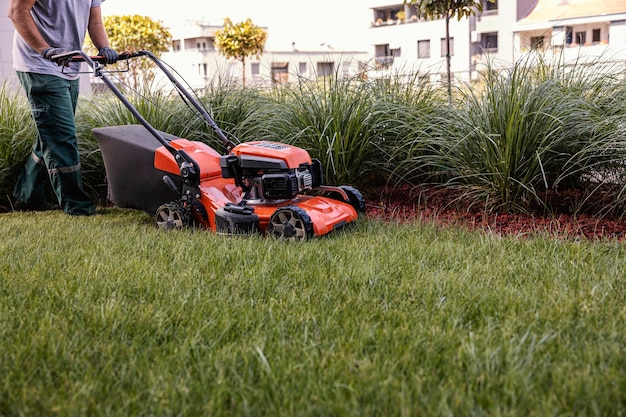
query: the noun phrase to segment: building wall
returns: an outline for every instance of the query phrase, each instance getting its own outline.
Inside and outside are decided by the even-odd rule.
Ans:
[[[13,86],[17,85],[18,81],[12,68],[12,42],[14,30],[13,24],[7,16],[9,0],[0,0],[0,82],[6,80]]]
[[[479,68],[488,59],[492,59],[497,62],[501,62],[505,65],[510,64],[514,61],[514,54],[513,33],[511,29],[517,21],[518,15],[518,3],[524,3],[524,1],[498,0],[498,10],[493,12],[486,12],[473,18],[476,23],[476,31],[482,41],[487,34],[492,33],[497,33],[498,45],[496,50],[484,50],[483,45],[479,42],[472,43],[473,52],[475,56],[474,61]]]
[[[610,22],[608,39],[608,43],[613,51],[613,53],[618,55],[622,59],[626,59],[626,15],[624,18],[619,20],[615,20]]]
[[[299,50],[294,47],[287,51],[266,51],[259,57],[250,57],[246,59],[245,66],[239,61],[227,58],[219,53],[213,43],[215,33],[221,26],[197,22],[178,27],[171,28],[173,43],[171,51],[163,55],[162,59],[176,68],[178,73],[195,89],[226,81],[242,82],[245,70],[246,85],[269,86],[275,83],[287,82],[301,76],[314,79],[332,73],[343,75],[356,75],[369,59],[368,51],[340,51],[329,48],[318,50]]]
[[[457,78],[469,79],[489,60],[493,65],[510,66],[514,59],[514,42],[511,28],[522,14],[532,10],[532,5],[538,0],[498,0],[498,10],[490,11],[485,10],[482,14],[459,20],[455,18],[451,20],[449,26],[450,36],[453,40],[453,53],[451,57],[451,69]],[[375,22],[378,10],[388,7],[389,3],[373,0],[369,0],[368,5],[372,10],[372,23],[368,31],[368,35],[375,58],[384,48],[380,45],[387,45],[399,55],[393,57],[393,70],[417,68],[420,73],[433,75],[435,79],[446,71],[444,38],[446,33],[445,19],[441,19],[429,21],[425,20],[416,21],[409,19],[407,23],[388,25],[380,25]],[[418,41],[430,41],[431,52],[428,58],[418,56]],[[412,9],[398,2],[398,6],[403,6],[407,16],[412,14]],[[493,39],[497,39],[497,48],[494,44]]]
[[[538,0],[499,0],[497,12],[484,10],[482,14],[458,21],[454,18],[450,23],[450,36],[454,38],[454,53],[451,59],[451,67],[456,77],[463,80],[474,77],[489,64],[491,68],[509,68],[529,50],[532,37],[546,36],[546,49],[554,43],[554,39],[560,35],[552,31],[552,22],[540,22],[532,31],[520,27],[519,22],[531,13],[538,4]],[[443,19],[432,21],[422,21],[399,24],[375,23],[377,11],[381,9],[403,7],[402,1],[396,4],[379,0],[367,0],[367,6],[371,11],[371,20],[367,33],[373,59],[373,66],[380,68],[386,45],[393,54],[387,61],[393,61],[392,70],[416,69],[423,74],[434,74],[433,79],[445,71],[445,59],[442,55],[440,39],[445,37],[445,23]],[[602,28],[602,43],[578,46],[574,48],[569,45],[561,51],[567,61],[579,59],[582,55],[587,59],[604,59],[618,61],[626,60],[626,23],[622,14],[606,15],[599,14],[598,16],[587,16],[571,22],[579,30],[586,31],[587,37],[591,39],[593,29]],[[418,58],[417,45],[418,40],[430,40],[431,49],[430,58]],[[485,39],[493,39],[493,34],[497,34],[497,48],[491,47]],[[404,9],[410,16],[410,9],[406,5]]]
[[[626,3],[623,13],[605,14],[600,10],[597,15],[554,20],[539,20],[523,21],[514,27],[514,39],[516,46],[516,59],[534,60],[556,61],[565,65],[572,65],[585,62],[596,64],[601,61],[610,65],[617,64],[612,67],[626,74]],[[533,40],[542,39],[542,44],[539,48]]]
[[[402,72],[417,70],[423,75],[431,75],[435,77],[446,72],[445,21],[441,20],[426,21],[404,23],[391,26],[377,27],[371,27],[369,31],[371,42],[375,50],[378,45],[378,51],[373,54],[379,60],[371,63],[374,68],[381,68],[381,54],[385,48],[381,45],[388,45],[391,52],[390,56],[393,60],[393,69]],[[451,22],[449,29],[451,41],[451,70],[457,74],[467,70],[470,57],[470,52],[468,48],[470,33],[468,20],[458,21]],[[429,48],[429,53],[425,54],[425,47]]]
[[[400,0],[395,3],[382,0],[363,0],[363,8],[369,11],[370,20],[363,21],[363,32],[355,35],[352,40],[359,47],[365,45],[362,50],[353,51],[317,50],[300,51],[296,50],[267,52],[258,59],[251,57],[246,64],[246,81],[252,84],[270,84],[286,66],[287,79],[300,75],[310,77],[329,70],[328,63],[335,62],[341,73],[356,74],[367,68],[373,77],[382,70],[417,71],[436,80],[442,78],[446,71],[445,52],[442,41],[445,36],[445,23],[443,19],[417,22],[410,19],[411,9]],[[560,35],[550,22],[543,22],[533,27],[524,27],[517,24],[537,6],[538,0],[498,0],[498,13],[487,13],[459,21],[454,18],[450,23],[450,36],[454,39],[451,69],[459,79],[468,79],[483,69],[488,59],[495,66],[508,67],[529,51],[531,37],[546,36],[546,50],[551,48]],[[187,26],[172,29],[174,44],[172,51],[163,58],[178,70],[192,85],[199,86],[221,77],[241,79],[243,68],[240,62],[229,60],[218,54],[212,42],[216,30],[221,29],[221,22]],[[626,19],[623,14],[580,19],[580,23],[590,31],[601,25],[603,44],[575,48],[567,47],[563,50],[564,60],[577,59],[581,54],[590,57],[602,56],[619,61],[626,61]],[[13,26],[5,14],[10,0],[0,0],[0,80],[8,79],[17,84],[11,61]],[[378,7],[407,11],[407,21],[394,20],[377,24],[375,11]],[[485,50],[484,35],[498,33],[498,48]],[[426,58],[418,56],[418,41],[430,41],[430,55]],[[84,81],[80,88],[87,90],[88,82]]]

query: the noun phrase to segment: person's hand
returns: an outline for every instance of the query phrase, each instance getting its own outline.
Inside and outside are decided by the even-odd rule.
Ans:
[[[104,47],[100,49],[99,50],[99,55],[103,57],[105,61],[106,64],[112,64],[118,61],[118,53],[112,49],[108,47]]]
[[[52,57],[62,54],[66,52],[63,48],[48,47],[41,52],[41,56],[45,59],[49,61],[57,63],[57,65],[62,66],[67,66],[71,60],[71,56],[68,56],[61,59],[57,59],[53,60]]]

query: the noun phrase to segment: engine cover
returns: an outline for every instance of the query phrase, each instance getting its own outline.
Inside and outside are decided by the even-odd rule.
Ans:
[[[226,158],[234,156],[238,157],[240,168],[244,170],[251,169],[255,169],[267,171],[278,171],[298,168],[301,164],[312,164],[311,159],[307,151],[301,148],[277,142],[261,141],[254,141],[241,144],[232,149],[230,155],[222,157],[222,168],[227,167]]]

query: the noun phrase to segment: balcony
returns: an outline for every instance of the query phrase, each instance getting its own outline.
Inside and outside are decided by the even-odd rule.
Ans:
[[[370,23],[370,27],[385,27],[407,23],[415,23],[419,21],[413,8],[406,7],[402,4],[398,5],[374,9],[374,21]]]

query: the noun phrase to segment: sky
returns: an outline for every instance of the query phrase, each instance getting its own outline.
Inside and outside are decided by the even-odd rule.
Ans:
[[[254,24],[268,28],[268,48],[274,50],[289,49],[293,41],[298,49],[312,49],[322,44],[331,45],[336,49],[345,48],[368,48],[360,42],[362,37],[354,33],[362,33],[371,20],[367,2],[363,0],[318,0],[314,2],[296,2],[292,0],[244,0],[232,1],[181,0],[163,2],[151,0],[106,0],[101,6],[103,15],[144,15],[161,21],[171,29],[189,20],[204,20],[220,26],[226,16],[236,23],[251,18]]]

